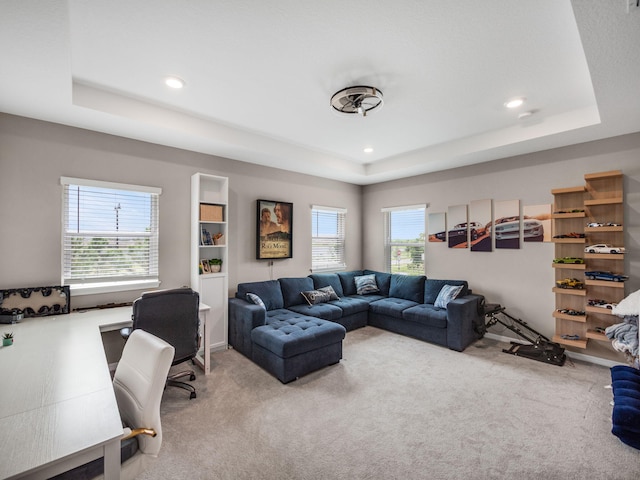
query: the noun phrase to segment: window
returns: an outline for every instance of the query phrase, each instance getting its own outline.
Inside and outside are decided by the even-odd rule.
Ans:
[[[410,275],[421,275],[425,274],[424,263],[425,239],[425,205],[415,205],[411,206],[383,209],[385,228],[385,257],[386,271],[393,273],[398,273]]]
[[[159,286],[158,269],[158,202],[161,188],[147,187],[62,177],[63,193],[62,272],[62,284],[71,286],[72,292],[76,294],[98,293],[155,287]]]
[[[346,268],[345,255],[345,225],[346,209],[318,206],[312,206],[312,271],[333,270],[339,270]]]

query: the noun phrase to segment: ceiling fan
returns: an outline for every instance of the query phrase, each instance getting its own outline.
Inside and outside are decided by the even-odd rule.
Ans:
[[[333,95],[330,102],[331,106],[336,112],[349,115],[354,114],[362,115],[364,118],[370,112],[375,109],[381,108],[383,104],[383,95],[381,91],[375,87],[365,86],[354,86],[340,90]]]

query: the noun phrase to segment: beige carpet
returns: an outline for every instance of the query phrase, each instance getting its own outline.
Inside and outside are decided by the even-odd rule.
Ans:
[[[285,386],[234,350],[213,353],[211,376],[197,375],[198,398],[189,402],[187,393],[175,388],[166,390],[162,405],[164,441],[160,456],[140,479],[323,479],[635,479],[640,475],[640,451],[627,447],[611,434],[611,390],[603,388],[610,382],[609,368],[578,362],[558,367],[502,353],[506,345],[484,338],[461,353],[370,327],[347,333],[341,362]]]

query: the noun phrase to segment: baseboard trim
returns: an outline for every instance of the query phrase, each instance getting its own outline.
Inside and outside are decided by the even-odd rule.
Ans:
[[[617,365],[626,365],[626,363],[602,358],[584,354],[569,351],[565,351],[566,355],[572,359],[583,361],[607,367],[611,367]],[[504,336],[491,333],[486,333],[485,337],[490,339],[508,343],[512,342],[525,343],[511,337]]]

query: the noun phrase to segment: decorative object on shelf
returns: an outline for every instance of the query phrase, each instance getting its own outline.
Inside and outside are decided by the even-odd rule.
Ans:
[[[225,238],[223,234],[222,233],[218,233],[214,235],[213,236],[213,244],[216,245],[224,245],[225,243]]]
[[[224,209],[223,205],[200,203],[200,221],[209,222],[224,222]]]
[[[264,200],[257,200],[257,212],[256,216],[257,220],[256,231],[256,259],[273,259],[292,258],[292,243],[293,237],[292,233],[293,209],[293,203]]]
[[[14,341],[13,333],[4,333],[3,336],[3,346],[9,346],[13,345],[13,339]]]
[[[217,258],[213,258],[208,261],[211,273],[218,273],[221,271],[222,263],[222,259]]]

